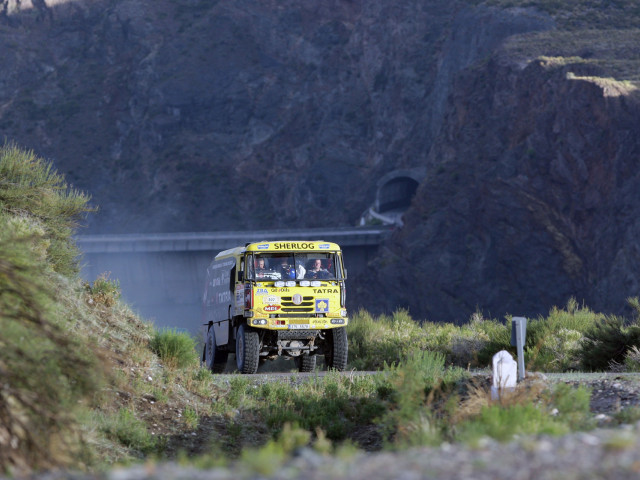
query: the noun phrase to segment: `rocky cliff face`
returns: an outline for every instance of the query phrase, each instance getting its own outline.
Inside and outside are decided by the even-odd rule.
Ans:
[[[385,279],[388,305],[407,305],[419,318],[465,321],[475,309],[494,315],[544,315],[551,305],[562,305],[572,296],[598,310],[621,313],[628,295],[638,295],[640,254],[637,240],[640,227],[638,196],[640,185],[637,156],[640,149],[640,140],[634,132],[640,121],[640,99],[631,85],[596,76],[602,73],[585,64],[555,66],[536,60],[523,69],[501,63],[497,56],[484,65],[462,76],[457,82],[441,132],[428,157],[429,171],[415,198],[412,209],[405,216],[405,227],[395,235],[384,262],[379,284]]]
[[[322,2],[223,0],[212,2],[189,0],[0,0],[0,135],[52,160],[76,187],[90,192],[101,211],[89,219],[90,232],[99,233],[313,227],[353,225],[374,199],[377,179],[396,169],[427,171],[404,224],[383,250],[379,278],[351,287],[352,299],[381,309],[407,305],[419,319],[462,321],[477,307],[492,315],[540,313],[573,295],[595,308],[618,309],[627,295],[636,295],[638,263],[635,184],[637,107],[628,85],[606,80],[593,64],[637,73],[637,35],[631,3],[560,7],[539,1],[543,9],[507,7],[516,1],[410,0],[397,5],[381,1],[354,2],[339,0]],[[562,65],[566,60],[533,61],[539,55],[589,58],[576,65]],[[601,32],[618,22],[627,30]]]
[[[102,211],[89,220],[93,232],[170,231],[338,225],[354,224],[375,197],[375,181],[390,170],[422,165],[441,121],[453,76],[487,54],[510,34],[551,27],[550,18],[534,12],[476,8],[459,1],[409,1],[398,7],[384,2],[263,2],[240,0],[211,2],[146,0],[55,1],[0,1],[0,39],[4,62],[0,74],[0,127],[3,135],[53,160],[75,186],[90,192]]]

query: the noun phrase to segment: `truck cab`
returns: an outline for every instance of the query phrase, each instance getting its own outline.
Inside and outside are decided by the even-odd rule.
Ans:
[[[346,328],[348,317],[345,305],[345,287],[346,273],[340,247],[330,241],[258,241],[220,252],[209,266],[203,299],[203,323],[206,329],[206,340],[202,360],[215,374],[224,371],[229,353],[234,353],[238,370],[243,373],[254,374],[261,363],[282,356],[295,359],[300,371],[311,371],[315,368],[317,356],[324,355],[327,367],[343,371],[347,366],[348,346]]]

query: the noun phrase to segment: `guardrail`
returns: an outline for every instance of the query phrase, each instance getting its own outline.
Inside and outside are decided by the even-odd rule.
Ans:
[[[285,239],[297,240],[304,239],[333,241],[342,247],[372,245],[379,245],[385,236],[389,235],[392,230],[391,226],[370,226],[368,227],[344,227],[329,229],[323,228],[290,230],[286,229],[278,230],[203,232],[140,234],[118,234],[80,235],[75,237],[76,243],[83,253],[165,252],[176,251],[216,251],[234,247],[244,243],[264,240]]]

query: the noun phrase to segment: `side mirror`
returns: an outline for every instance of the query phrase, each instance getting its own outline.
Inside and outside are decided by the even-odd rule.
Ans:
[[[243,271],[239,271],[238,274],[238,281],[240,282],[244,281],[244,273]]]
[[[344,268],[344,279],[347,279],[347,270],[348,269]]]

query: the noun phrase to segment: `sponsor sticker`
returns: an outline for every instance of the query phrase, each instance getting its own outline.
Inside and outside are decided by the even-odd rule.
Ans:
[[[319,244],[318,247],[320,249],[328,249],[330,248],[330,244]]]
[[[260,250],[265,250],[269,248],[269,244],[261,244],[257,246],[257,249]]]
[[[279,297],[274,295],[268,295],[263,299],[263,303],[268,304],[280,304],[280,300],[281,301]]]
[[[281,308],[280,305],[269,305],[264,307],[264,311],[271,312],[279,310]]]
[[[264,288],[257,288],[255,292],[255,295],[268,295],[268,289]]]
[[[315,309],[317,313],[327,313],[329,310],[329,300],[327,299],[316,299],[315,302]]]
[[[315,249],[315,243],[303,242],[284,242],[282,243],[275,243],[273,247],[277,250],[282,249],[286,249],[288,250],[293,249],[302,250]]]

